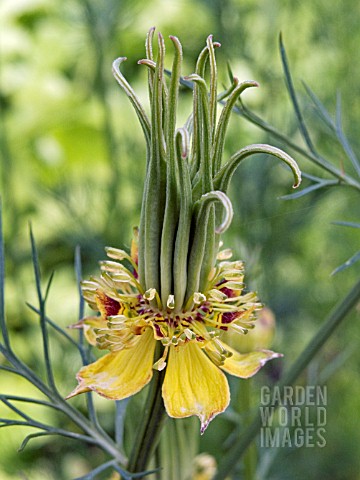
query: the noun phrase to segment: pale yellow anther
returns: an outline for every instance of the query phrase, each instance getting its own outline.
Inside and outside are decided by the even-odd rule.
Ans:
[[[208,332],[211,339],[213,339],[219,337],[220,334],[221,333],[215,330],[212,330]]]
[[[118,249],[113,247],[105,247],[105,250],[109,258],[112,258],[120,261],[124,259],[129,257],[129,255],[123,250]]]
[[[167,308],[172,309],[174,309],[175,305],[175,299],[173,294],[171,294],[168,296],[167,303]]]
[[[240,326],[235,323],[232,323],[227,326],[238,333],[247,335],[246,334],[248,333],[248,329]]]
[[[224,352],[224,356],[227,358],[231,358],[229,357],[233,356],[233,352],[226,350]]]
[[[233,254],[231,249],[225,249],[223,250],[218,252],[217,256],[217,260],[227,260],[231,258]]]
[[[146,300],[150,301],[154,299],[156,295],[156,289],[154,288],[150,288],[145,292],[143,296]]]
[[[188,338],[190,340],[194,340],[196,338],[196,334],[191,330],[187,328],[185,330],[184,328],[184,333],[187,339]]]
[[[206,301],[206,296],[203,294],[199,292],[195,292],[193,296],[193,300],[195,304],[200,304]]]
[[[163,357],[158,360],[158,361],[154,363],[153,368],[154,369],[160,371],[162,371],[166,366],[166,362],[164,358]]]
[[[117,262],[109,260],[103,260],[105,261],[100,261],[99,263],[101,270],[109,272],[123,272],[124,270],[124,266],[121,264]]]
[[[124,272],[117,272],[119,273],[114,273],[112,276],[113,281],[126,282],[127,282],[131,281],[131,277],[128,273]]]
[[[110,328],[112,330],[125,330],[126,328],[130,328],[123,322],[113,322],[111,321],[107,323],[108,328]]]
[[[220,302],[227,299],[228,298],[226,294],[217,289],[211,289],[208,293],[209,297],[214,300],[218,302]]]
[[[206,352],[209,357],[213,363],[218,366],[222,366],[224,364],[225,358],[224,356],[217,351],[207,349]]]

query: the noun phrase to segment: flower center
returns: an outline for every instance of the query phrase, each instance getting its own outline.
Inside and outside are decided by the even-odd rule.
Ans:
[[[155,341],[160,341],[164,348],[164,355],[155,368],[164,369],[167,352],[170,347],[180,347],[194,341],[217,365],[221,365],[230,353],[225,351],[219,338],[224,330],[243,334],[254,326],[254,313],[261,307],[254,292],[243,293],[243,266],[241,262],[221,261],[215,266],[209,279],[206,293],[194,292],[179,310],[173,294],[168,295],[167,300],[163,303],[156,289],[151,288],[144,292],[135,275],[136,265],[125,252],[114,249],[108,249],[108,256],[118,261],[106,261],[101,262],[102,273],[100,278],[93,278],[82,283],[84,297],[93,309],[100,311],[102,317],[92,317],[88,324],[91,329],[98,348],[114,352],[133,347],[146,330],[152,329]],[[125,258],[131,263],[134,271],[129,270],[120,261]],[[221,251],[219,258],[223,258]]]
[[[106,296],[99,292],[100,309],[107,321],[106,327],[96,329],[97,343],[103,348],[114,350],[128,346],[130,337],[142,334],[146,328],[153,328],[154,338],[160,341],[164,346],[177,345],[192,341],[205,342],[214,337],[214,333],[209,332],[207,328],[207,320],[212,311],[210,302],[206,301],[206,297],[202,296],[203,300],[201,304],[193,305],[192,309],[185,312],[173,312],[171,306],[164,309],[152,305],[155,295],[138,295],[136,303],[128,304],[122,304]]]

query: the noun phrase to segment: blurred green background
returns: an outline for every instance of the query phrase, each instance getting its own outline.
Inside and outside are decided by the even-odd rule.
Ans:
[[[55,270],[55,276],[48,304],[48,315],[62,327],[77,322],[78,300],[73,264],[75,246],[81,245],[84,276],[95,273],[105,245],[124,247],[130,244],[132,227],[138,224],[145,162],[145,150],[140,127],[128,101],[111,75],[111,61],[119,56],[128,56],[123,72],[145,103],[147,92],[145,68],[135,63],[143,56],[146,31],[154,25],[165,35],[179,36],[185,52],[184,74],[193,73],[196,58],[210,32],[223,46],[217,53],[220,83],[228,84],[227,61],[240,80],[255,79],[261,87],[245,93],[244,100],[255,112],[301,145],[294,115],[285,87],[278,48],[278,35],[281,30],[299,97],[314,142],[325,157],[353,175],[351,167],[313,110],[302,84],[304,80],[333,114],[337,92],[341,92],[344,129],[355,151],[360,152],[360,63],[357,58],[360,41],[360,3],[354,0],[331,3],[327,0],[286,1],[282,0],[66,0],[1,0],[0,9],[0,107],[1,191],[4,214],[7,284],[7,313],[16,348],[32,367],[41,361],[38,320],[24,302],[35,302],[28,229],[30,220],[37,240],[44,280]],[[355,252],[359,243],[359,230],[332,225],[332,221],[359,221],[359,193],[348,188],[330,188],[289,202],[278,198],[291,192],[290,175],[273,159],[253,158],[236,171],[230,194],[235,210],[234,222],[223,240],[247,263],[247,284],[258,291],[261,299],[276,314],[277,330],[274,348],[285,354],[282,369],[290,365],[333,307],[347,293],[359,275],[358,264],[331,277],[331,272]],[[359,479],[360,410],[359,349],[359,314],[353,313],[328,343],[306,374],[309,381],[328,385],[326,448],[278,449],[264,479]],[[102,454],[62,439],[35,440],[20,454],[16,453],[26,429],[0,430],[0,479],[70,479],[86,472]],[[234,114],[226,146],[227,155],[250,143],[269,143],[286,148],[259,129]],[[74,352],[65,351],[65,345],[56,338],[51,344],[54,363],[64,396],[73,388],[80,363]],[[219,457],[226,430],[226,420],[215,420],[202,440],[201,449]],[[1,392],[30,391],[24,382],[1,373]],[[259,399],[259,387],[273,373],[270,366],[257,380],[253,391],[255,406]],[[325,176],[321,170],[299,156],[295,157],[305,172]],[[191,100],[191,92],[183,90],[180,118],[185,120]],[[99,409],[108,412],[108,402],[99,401]],[[39,412],[41,418],[49,420],[49,412]],[[269,453],[260,448],[259,456],[264,459]]]

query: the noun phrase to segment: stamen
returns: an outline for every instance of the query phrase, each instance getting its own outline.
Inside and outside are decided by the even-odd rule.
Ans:
[[[233,254],[231,249],[225,249],[223,250],[218,252],[217,256],[217,260],[226,260],[231,258]]]
[[[92,291],[92,290],[96,291],[98,287],[98,285],[96,281],[82,281],[80,284],[82,288],[87,289],[85,290]]]
[[[168,296],[167,303],[167,307],[172,310],[173,308],[174,310],[175,305],[175,301],[174,294],[173,296],[172,294]]]
[[[127,316],[123,315],[111,315],[113,316],[108,316],[108,323],[112,325],[121,325],[125,323],[125,322],[130,319]]]
[[[215,330],[211,330],[210,332],[209,330],[209,334],[211,339],[215,339],[215,338],[219,337],[220,333],[220,332]]]
[[[104,260],[99,262],[100,268],[101,270],[109,272],[124,272],[125,268],[123,265],[117,262],[108,260]]]
[[[183,333],[184,333],[187,339],[192,340],[196,339],[196,335],[193,331],[188,328],[185,328]]]
[[[223,292],[217,289],[211,289],[208,293],[209,298],[210,302],[212,300],[218,301],[216,302],[221,302],[227,299],[228,298],[226,294]]]
[[[156,294],[157,293],[155,288],[150,288],[144,293],[143,298],[149,301],[151,301],[155,298]]]
[[[213,363],[218,366],[222,366],[224,364],[225,360],[225,356],[221,354],[217,351],[206,348],[205,351],[208,356]]]
[[[167,346],[164,351],[162,356],[158,361],[153,364],[153,368],[156,370],[161,371],[166,367],[166,360],[168,352],[169,347]]]
[[[248,333],[248,329],[240,326],[241,325],[235,324],[237,323],[233,323],[231,324],[225,325],[228,326],[230,330],[231,329],[235,330],[238,333],[247,335],[246,334]]]
[[[193,300],[195,304],[200,304],[206,301],[206,296],[200,292],[195,292],[193,296]]]
[[[233,353],[225,349],[225,348],[221,342],[216,338],[213,341],[213,343],[220,354],[226,358],[232,357]]]
[[[105,247],[105,251],[106,251],[108,257],[111,258],[122,261],[123,260],[125,259],[129,259],[129,255],[123,250],[112,247]]]

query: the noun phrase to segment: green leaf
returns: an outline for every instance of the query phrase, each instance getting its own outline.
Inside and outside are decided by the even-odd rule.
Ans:
[[[337,222],[332,222],[332,224],[342,226],[346,226],[354,228],[360,228],[360,224],[359,223],[343,221],[335,221]]]
[[[287,195],[281,196],[280,199],[285,200],[294,200],[302,197],[312,192],[326,187],[339,185],[338,181],[334,180],[335,181],[324,181],[318,182],[307,187],[294,193]]]
[[[47,286],[46,297],[43,297],[41,287],[41,273],[36,244],[35,241],[31,226],[30,227],[30,237],[31,243],[32,259],[39,305],[39,314],[41,333],[42,333],[43,349],[47,380],[50,387],[54,392],[57,392],[57,388],[55,384],[52,368],[49,349],[48,331],[47,328],[45,310],[46,298],[47,297],[52,278],[52,275]]]
[[[336,128],[333,120],[328,111],[320,100],[317,96],[305,82],[303,82],[303,85],[306,91],[306,92],[312,101],[314,105],[316,111],[319,116],[328,127],[334,132],[335,132]]]
[[[303,138],[310,151],[315,155],[317,155],[316,150],[313,144],[306,126],[300,109],[293,83],[289,67],[286,53],[284,45],[282,40],[282,36],[280,33],[279,40],[279,44],[282,63],[287,87],[290,97],[292,103],[294,108],[295,114],[297,118],[300,131]]]
[[[337,138],[343,149],[353,166],[358,175],[360,176],[360,163],[343,131],[342,125],[341,104],[341,98],[339,93],[337,97],[336,110],[336,121],[334,122],[326,108],[312,90],[304,83],[305,88],[307,93],[313,102],[317,112],[326,125],[335,133]]]
[[[116,464],[116,462],[112,460],[109,461],[97,467],[90,472],[83,476],[75,478],[74,480],[91,480],[95,479],[97,475],[110,468],[114,468]],[[126,480],[132,478],[125,471],[121,470],[121,473]]]
[[[342,127],[341,110],[341,98],[339,93],[337,97],[336,114],[336,131],[337,137],[342,146],[344,150],[351,162],[358,176],[360,176],[360,163],[343,131]]]
[[[359,251],[356,253],[351,257],[344,263],[335,269],[331,274],[332,275],[334,275],[353,265],[355,263],[360,260],[360,251]]]
[[[29,442],[31,440],[35,438],[53,435],[55,434],[51,432],[37,432],[39,433],[35,433],[27,435],[22,442],[18,450],[19,453],[21,453],[25,448]]]

